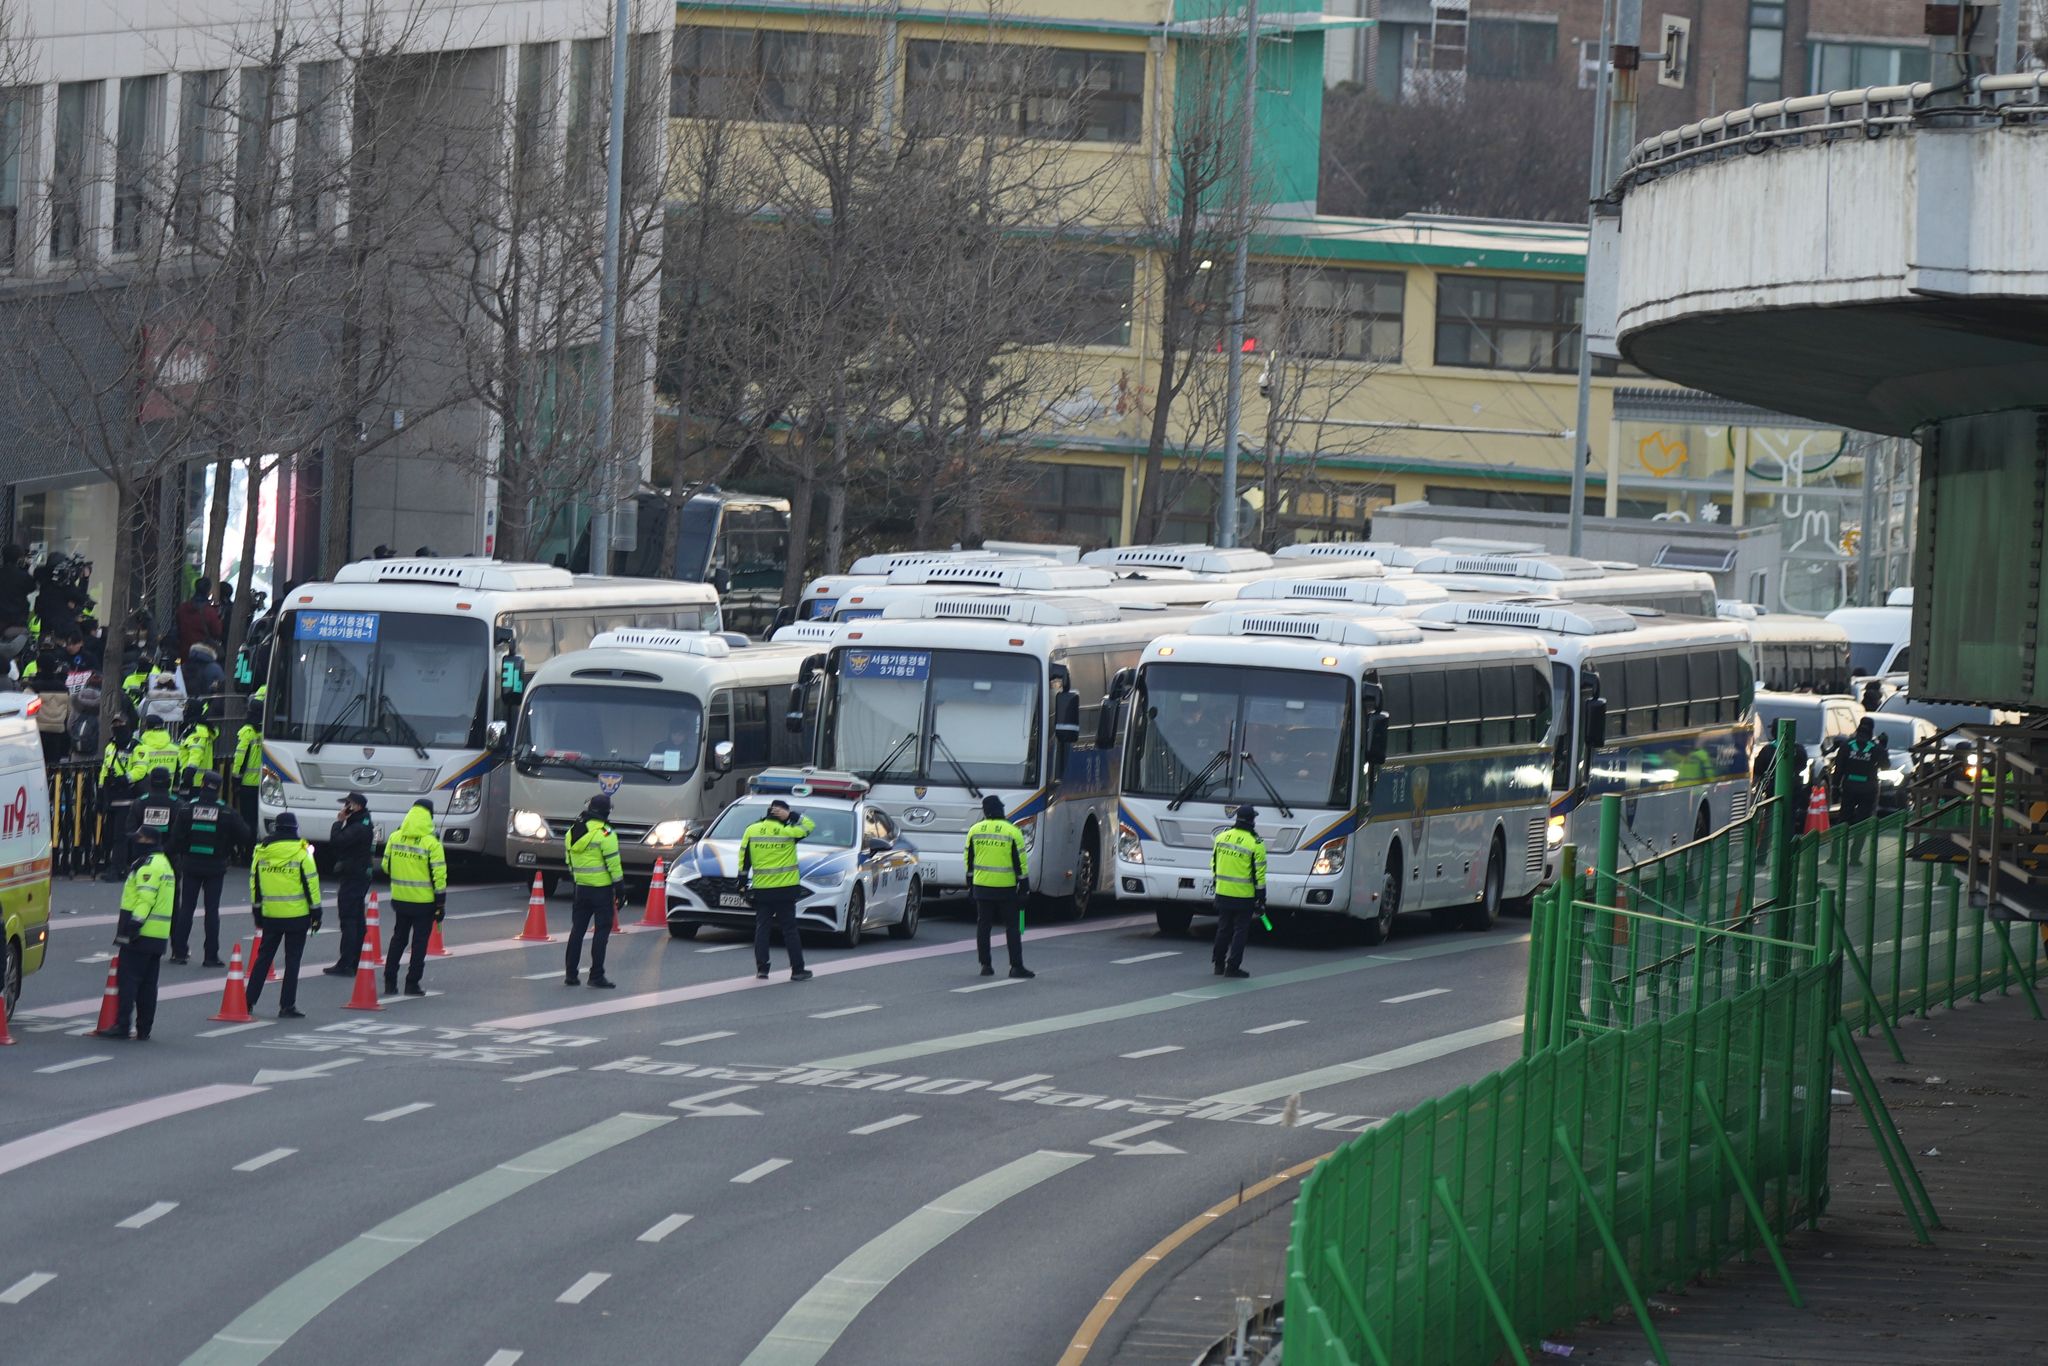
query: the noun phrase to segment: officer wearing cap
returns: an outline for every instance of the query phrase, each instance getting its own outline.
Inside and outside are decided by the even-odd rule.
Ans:
[[[756,926],[754,946],[757,979],[766,979],[769,973],[770,920],[780,929],[791,966],[791,981],[807,981],[814,975],[805,969],[796,906],[800,891],[800,873],[796,844],[815,830],[815,823],[778,797],[771,801],[764,818],[748,825],[741,840],[741,875],[746,878]]]
[[[220,903],[230,856],[253,843],[251,833],[237,812],[223,799],[221,774],[210,769],[200,773],[193,797],[174,810],[171,847],[178,873],[176,911],[171,934],[171,963],[182,964],[189,962],[189,938],[194,916],[203,894],[205,907],[203,966],[223,967],[219,953]]]
[[[390,880],[394,924],[383,969],[386,994],[397,993],[399,964],[410,950],[405,994],[423,997],[424,960],[433,925],[444,917],[447,880],[445,851],[434,830],[432,804],[423,798],[415,802],[385,846],[382,865]]]
[[[1022,964],[1020,911],[1030,890],[1026,870],[1024,835],[1018,827],[1006,819],[1002,799],[992,793],[983,798],[984,819],[972,825],[966,833],[966,848],[977,921],[977,948],[982,976],[992,976],[991,927],[999,917],[1004,927],[1011,978],[1028,979],[1036,976]]]
[[[577,986],[585,931],[591,933],[590,987],[601,989],[614,989],[615,985],[604,973],[608,940],[614,916],[624,903],[623,874],[616,835],[607,824],[612,806],[610,796],[600,793],[593,795],[564,838],[566,860],[574,882],[571,930],[565,951],[565,984]]]
[[[321,970],[324,975],[347,977],[356,974],[366,932],[365,903],[369,891],[374,854],[374,829],[367,812],[367,797],[353,790],[343,798],[326,847],[332,873],[336,881],[336,909],[341,942],[336,963]]]
[[[300,836],[296,814],[287,810],[274,819],[271,837],[256,846],[251,859],[251,890],[253,909],[261,938],[248,977],[247,1002],[252,1011],[257,1005],[279,946],[284,948],[285,965],[281,985],[279,1019],[303,1018],[296,1008],[298,977],[307,934],[317,932],[321,925],[320,886],[312,849]]]
[[[1234,811],[1234,825],[1216,834],[1212,850],[1212,869],[1217,930],[1211,956],[1215,974],[1233,978],[1250,977],[1241,964],[1253,915],[1264,910],[1268,860],[1264,843],[1255,832],[1256,810],[1245,804]]]
[[[172,927],[175,894],[171,865],[160,849],[156,828],[142,825],[129,835],[136,857],[123,890],[116,934],[117,956],[117,1012],[112,1028],[92,1031],[97,1038],[128,1039],[132,1020],[136,1040],[150,1039],[156,1011],[158,974]]]

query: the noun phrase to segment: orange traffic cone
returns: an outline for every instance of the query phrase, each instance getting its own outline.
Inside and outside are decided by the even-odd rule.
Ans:
[[[649,888],[648,897],[640,926],[649,928],[661,928],[666,926],[666,879],[664,862],[657,858]]]
[[[247,1023],[253,1020],[247,1002],[245,977],[239,941],[232,946],[228,971],[219,1012],[210,1019],[215,1021],[233,1023]]]
[[[1817,785],[1813,788],[1807,815],[1805,832],[1809,834],[1828,832],[1832,828],[1824,785]]]
[[[266,936],[260,929],[252,940],[251,955],[251,971],[255,962],[260,956],[263,943]],[[280,979],[274,955],[266,979],[266,983],[277,983]]]
[[[426,951],[428,956],[435,957],[452,956],[452,952],[445,945],[443,940],[440,922],[436,921],[431,928],[428,946]]]
[[[382,1007],[378,997],[376,978],[379,968],[368,955],[360,956],[352,997],[342,1008],[352,1010],[381,1011]]]
[[[365,931],[364,946],[358,959],[365,955],[372,961],[381,965],[384,959],[384,951],[381,938],[381,927],[379,918],[377,894],[374,889],[370,891],[365,911]]]
[[[528,942],[551,942],[552,937],[547,930],[545,900],[541,873],[536,873],[531,886],[527,918],[523,930],[516,938]]]
[[[108,1031],[114,1028],[118,1014],[119,989],[117,972],[118,954],[110,961],[109,969],[103,991],[103,999],[96,1027],[97,1031]]]

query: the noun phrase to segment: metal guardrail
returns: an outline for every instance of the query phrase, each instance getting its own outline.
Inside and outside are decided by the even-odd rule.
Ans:
[[[1936,116],[2004,123],[2048,119],[2048,71],[1974,77],[1967,86],[1968,100],[1954,104],[1932,104],[1937,95],[1962,94],[1958,89],[1925,82],[1837,91],[1761,103],[1688,124],[1636,143],[1609,195],[1622,198],[1632,186],[1689,162],[1733,153],[1756,154],[1780,145],[1801,145],[1810,139],[1829,140],[1858,135],[1872,139]]]

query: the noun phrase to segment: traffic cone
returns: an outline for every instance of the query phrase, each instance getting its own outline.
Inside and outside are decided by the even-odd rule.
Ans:
[[[384,959],[377,893],[372,889],[369,894],[365,912],[365,931],[364,946],[359,958],[366,954],[374,963],[381,964]]]
[[[351,1010],[372,1011],[381,1011],[382,1007],[378,995],[376,979],[379,967],[368,955],[360,957],[352,996],[343,1008]]]
[[[251,956],[251,965],[253,971],[253,964],[260,956],[265,935],[260,929],[252,941]],[[266,983],[277,983],[280,979],[274,955],[266,978]]]
[[[648,897],[640,926],[648,928],[663,928],[667,925],[666,908],[666,878],[664,861],[657,858],[649,888]]]
[[[453,956],[451,951],[444,945],[440,922],[436,921],[432,926],[426,954],[431,957]]]
[[[118,1014],[119,989],[117,972],[118,966],[118,954],[110,963],[103,993],[102,1004],[95,1030],[106,1031],[114,1029]]]
[[[541,874],[536,873],[531,886],[527,919],[523,929],[516,939],[527,942],[551,942],[552,936],[548,933],[544,892]]]
[[[219,1013],[210,1018],[215,1021],[231,1023],[249,1023],[252,1018],[247,1002],[245,977],[240,945],[238,940],[232,947]]]
[[[1805,834],[1827,833],[1832,828],[1824,785],[1813,786],[1806,822]]]

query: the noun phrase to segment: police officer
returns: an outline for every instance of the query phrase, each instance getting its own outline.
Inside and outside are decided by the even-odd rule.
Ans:
[[[254,1011],[281,940],[284,946],[286,962],[282,980],[279,1019],[304,1018],[295,1006],[299,972],[307,935],[321,926],[320,885],[312,849],[299,835],[296,815],[288,810],[275,819],[272,836],[253,849],[251,871],[251,897],[260,940],[248,977],[248,1006]]]
[[[1834,760],[1834,773],[1838,789],[1842,821],[1852,823],[1868,819],[1875,811],[1878,789],[1878,773],[1888,755],[1888,739],[1874,734],[1874,723],[1870,717],[1864,716],[1851,737],[1837,745]]]
[[[769,972],[769,945],[771,920],[780,928],[791,968],[791,981],[807,981],[814,975],[804,967],[801,934],[795,914],[800,880],[796,843],[816,830],[813,820],[792,810],[785,799],[772,799],[764,818],[749,825],[742,835],[740,863],[742,876],[747,878],[754,915],[756,979],[766,979]]]
[[[337,963],[321,970],[325,976],[351,976],[357,972],[366,929],[365,909],[374,858],[374,828],[367,813],[367,799],[362,793],[352,791],[344,795],[326,847],[336,885],[337,916],[341,942]]]
[[[1212,869],[1217,926],[1212,955],[1215,974],[1233,978],[1250,977],[1241,965],[1253,915],[1264,909],[1268,860],[1264,844],[1255,831],[1256,809],[1246,804],[1235,809],[1233,826],[1216,834],[1212,850]]]
[[[994,920],[1000,918],[1005,930],[1010,978],[1029,979],[1036,975],[1024,967],[1021,950],[1021,910],[1029,893],[1023,832],[1006,819],[1001,799],[993,794],[983,797],[983,819],[968,828],[966,842],[977,924],[977,948],[982,976],[992,976],[991,933]]]
[[[151,772],[160,770],[168,776],[175,772],[179,761],[178,746],[170,737],[161,715],[144,716],[141,732],[131,748],[126,771],[131,784],[143,785]]]
[[[128,1039],[132,1020],[136,1040],[150,1039],[156,1011],[158,975],[171,931],[175,909],[175,885],[170,862],[159,849],[156,829],[144,826],[129,836],[137,855],[123,889],[116,937],[118,1002],[113,1028],[93,1031],[95,1038]]]
[[[253,830],[257,817],[257,792],[261,774],[262,755],[261,736],[263,709],[260,702],[250,702],[245,721],[238,731],[230,772],[234,785],[234,800],[243,819]]]
[[[196,773],[202,773],[215,767],[219,730],[210,719],[211,713],[208,703],[196,700],[187,703],[184,717],[186,729],[178,743],[178,762],[181,769]]]
[[[386,842],[382,863],[390,881],[395,922],[384,965],[384,984],[387,995],[398,992],[398,969],[409,945],[411,952],[404,991],[409,996],[425,996],[422,982],[426,950],[433,926],[444,915],[447,880],[444,849],[434,830],[431,803],[420,799],[408,811],[395,834]]]
[[[252,842],[251,832],[220,794],[221,774],[210,769],[200,773],[194,798],[174,812],[172,845],[177,867],[177,910],[171,937],[171,962],[182,965],[188,962],[189,938],[194,915],[202,894],[205,902],[204,967],[224,967],[219,955],[220,903],[229,857]]]
[[[171,864],[175,879],[177,864],[172,841],[184,804],[170,789],[170,771],[160,768],[148,769],[140,790],[133,794],[128,811],[128,835],[132,841],[136,831],[146,827],[155,833],[154,848],[163,853]]]
[[[127,777],[130,754],[129,728],[126,716],[117,716],[115,736],[106,743],[98,776],[98,794],[101,846],[98,857],[102,881],[122,881],[130,859],[125,849],[134,790]]]
[[[623,876],[616,834],[607,825],[612,803],[608,795],[600,793],[592,796],[564,837],[566,861],[574,882],[572,921],[565,954],[565,985],[579,985],[579,968],[586,931],[591,933],[590,987],[611,990],[616,986],[604,973],[608,941],[615,913],[624,905]]]

